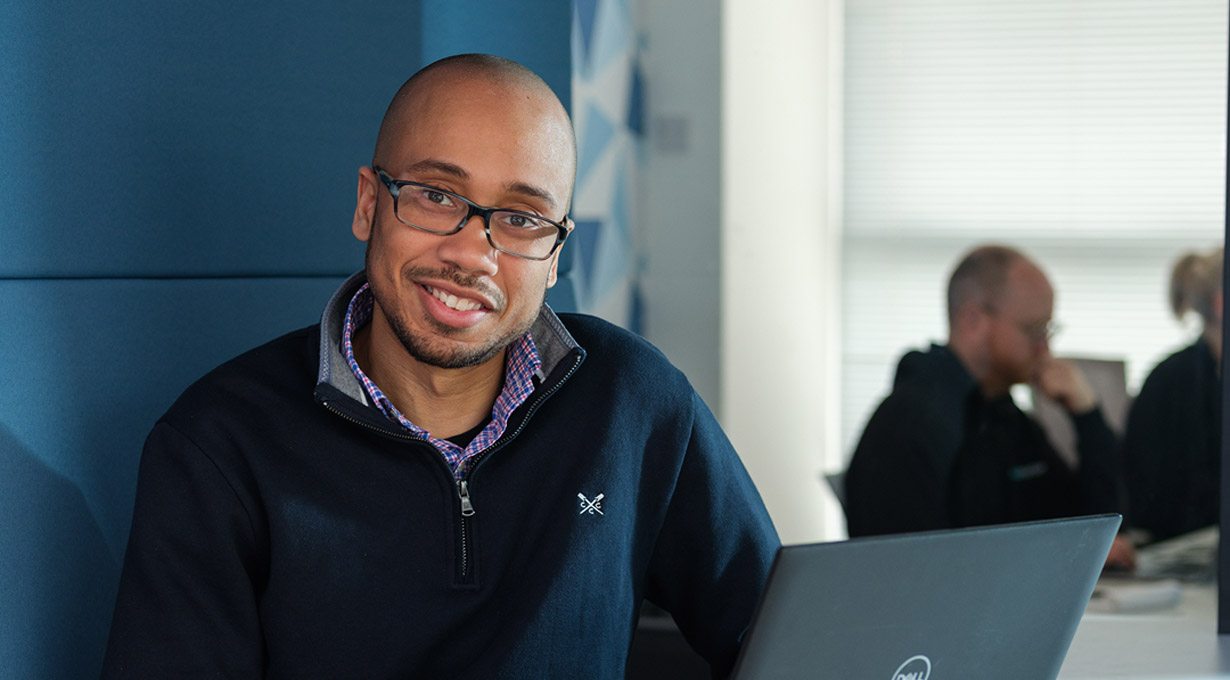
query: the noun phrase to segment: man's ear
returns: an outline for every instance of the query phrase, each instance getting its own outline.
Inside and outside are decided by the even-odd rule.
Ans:
[[[552,256],[550,268],[547,281],[547,288],[553,287],[556,283],[558,279],[557,272],[559,258],[562,251],[563,246],[561,245]],[[567,218],[565,225],[568,229],[570,235],[575,225],[571,218]]]
[[[553,254],[546,284],[547,288],[553,287],[557,281],[557,271],[560,252],[557,249],[557,253]]]
[[[990,315],[982,301],[971,299],[959,306],[954,321],[954,331],[966,337],[975,337],[980,335],[989,323]]]
[[[357,191],[356,206],[352,224],[352,232],[358,240],[365,242],[369,241],[372,233],[376,204],[378,199],[380,182],[379,178],[371,167],[360,167]]]

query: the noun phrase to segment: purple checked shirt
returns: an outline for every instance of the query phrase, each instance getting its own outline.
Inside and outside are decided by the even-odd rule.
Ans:
[[[342,349],[350,369],[361,382],[379,409],[391,420],[413,435],[429,441],[443,456],[457,479],[463,479],[467,472],[466,464],[469,459],[494,443],[506,430],[509,415],[532,394],[535,386],[533,377],[541,369],[541,361],[530,333],[514,341],[507,351],[504,387],[493,405],[491,420],[464,449],[449,441],[438,438],[409,421],[365,374],[355,359],[352,341],[354,333],[371,321],[373,313],[374,297],[366,283],[356,292],[349,304],[342,337]]]

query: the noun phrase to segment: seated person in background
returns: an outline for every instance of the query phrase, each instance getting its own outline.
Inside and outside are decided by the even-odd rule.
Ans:
[[[919,531],[1121,511],[1122,481],[1116,439],[1102,416],[1095,393],[1076,366],[1050,356],[1048,342],[1052,327],[1053,291],[1043,271],[1018,251],[1002,246],[982,246],[969,253],[954,270],[948,288],[949,344],[907,353],[899,363],[892,392],[873,413],[851,460],[845,480],[847,525],[850,536]],[[1031,382],[1070,411],[1078,437],[1079,469],[1075,471],[1061,459],[1039,425],[1017,407],[1008,391],[1014,384]],[[1131,547],[1124,541],[1118,541],[1110,564],[1131,564]]]
[[[513,61],[485,55],[463,55],[438,61],[412,77],[394,97],[378,133],[372,166],[360,168],[352,233],[367,244],[366,268],[345,282],[326,306],[321,323],[283,336],[216,369],[190,387],[153,428],[142,456],[134,515],[104,667],[103,678],[571,678],[622,680],[642,597],[668,610],[718,678],[729,673],[779,542],[761,499],[718,422],[677,369],[640,337],[592,316],[553,313],[543,298],[555,280],[558,249],[574,226],[568,216],[576,169],[575,142],[566,110],[542,79]]]
[[[1203,320],[1203,333],[1192,345],[1171,355],[1152,370],[1130,409],[1123,444],[1123,460],[1127,475],[1131,526],[1147,531],[1151,540],[1162,540],[1219,522],[1221,399],[1220,355],[1221,351],[1223,249],[1219,248],[1207,254],[1188,253],[1177,262],[1172,273],[1170,295],[1173,312],[1180,320],[1189,311],[1196,311]]]

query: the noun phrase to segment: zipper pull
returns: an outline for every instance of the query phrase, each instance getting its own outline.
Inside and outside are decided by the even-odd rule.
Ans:
[[[475,513],[470,497],[468,486],[468,482],[461,479],[458,483],[458,491],[461,504],[461,513],[463,517],[468,517],[474,515]]]

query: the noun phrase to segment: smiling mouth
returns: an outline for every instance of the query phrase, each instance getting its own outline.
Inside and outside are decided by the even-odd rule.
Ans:
[[[430,286],[424,285],[424,289],[430,294],[451,309],[459,311],[475,311],[483,308],[482,304],[474,300],[459,297],[434,288]]]

